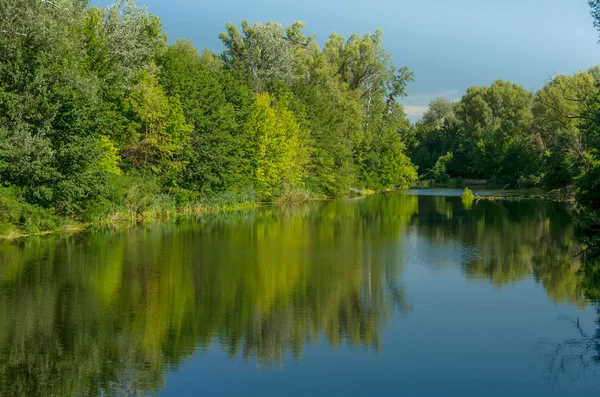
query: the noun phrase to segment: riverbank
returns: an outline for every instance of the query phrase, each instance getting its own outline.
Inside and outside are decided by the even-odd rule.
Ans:
[[[259,202],[243,203],[209,206],[202,204],[188,205],[178,209],[159,209],[146,211],[139,213],[128,212],[126,211],[115,212],[97,220],[86,222],[80,222],[66,218],[61,218],[60,225],[52,229],[29,232],[24,232],[18,227],[13,225],[9,232],[0,234],[0,240],[13,240],[30,237],[54,234],[65,234],[67,235],[77,233],[93,228],[102,229],[116,229],[124,227],[129,227],[141,223],[185,217],[198,216],[208,213],[215,212],[240,211],[255,208],[265,204]]]
[[[162,206],[158,205],[143,210],[135,209],[125,209],[117,210],[88,221],[81,221],[59,216],[35,206],[26,206],[22,204],[19,208],[13,204],[12,211],[17,211],[12,218],[20,221],[23,226],[8,223],[4,222],[4,228],[0,230],[0,240],[14,240],[23,238],[53,234],[74,234],[90,229],[116,229],[133,226],[142,223],[186,217],[192,217],[210,213],[247,210],[270,204],[297,203],[332,199],[321,195],[313,195],[305,192],[301,194],[287,195],[270,202],[261,202],[256,200],[250,195],[237,195],[229,194],[204,200],[204,201],[178,206],[171,204]],[[540,194],[514,195],[484,195],[474,194],[474,201],[508,201],[537,200],[556,201],[575,205],[574,195],[570,191],[562,190]],[[365,196],[390,193],[396,190],[375,191],[370,189],[352,189],[346,197]],[[489,186],[483,181],[469,181],[474,189]],[[11,211],[5,203],[0,200],[0,204],[5,204],[2,209]],[[32,219],[36,217],[41,219]]]

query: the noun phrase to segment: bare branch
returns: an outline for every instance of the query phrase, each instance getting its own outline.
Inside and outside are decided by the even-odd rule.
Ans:
[[[63,8],[59,6],[56,2],[49,0],[40,0],[41,2],[49,4],[59,9],[61,9]]]

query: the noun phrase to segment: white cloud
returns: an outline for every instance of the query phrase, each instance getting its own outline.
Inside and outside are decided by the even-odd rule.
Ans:
[[[404,110],[407,116],[411,117],[420,117],[428,110],[428,106],[420,106],[408,105],[404,105]]]
[[[421,102],[426,101],[428,104],[432,100],[438,98],[446,98],[452,100],[456,99],[457,100],[461,98],[458,95],[458,90],[454,89],[449,89],[447,90],[441,90],[435,93],[420,94],[414,95],[408,95],[407,100],[411,100]]]
[[[419,120],[428,109],[428,106],[430,102],[437,98],[445,98],[451,101],[457,101],[461,98],[457,89],[445,89],[437,92],[431,93],[413,95],[409,95],[402,100],[405,112],[410,120],[414,122]]]

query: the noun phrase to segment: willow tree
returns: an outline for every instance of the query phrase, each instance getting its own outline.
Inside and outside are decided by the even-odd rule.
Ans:
[[[288,83],[293,79],[291,51],[292,45],[286,36],[285,28],[278,22],[271,22],[249,24],[245,19],[242,23],[242,35],[234,24],[230,23],[226,24],[226,32],[221,33],[220,37],[226,48],[223,54],[226,61],[231,63],[237,60],[241,61],[254,80],[256,92],[263,92],[264,83],[275,78]]]

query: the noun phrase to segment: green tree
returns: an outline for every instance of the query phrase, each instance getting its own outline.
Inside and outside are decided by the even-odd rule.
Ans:
[[[259,93],[247,123],[245,131],[248,136],[248,148],[247,152],[254,170],[254,178],[259,196],[264,199],[271,199],[284,189],[297,187],[302,185],[306,177],[306,166],[308,162],[309,151],[307,139],[305,133],[298,124],[293,113],[287,109],[284,104],[274,104],[272,95]]]
[[[156,174],[162,174],[169,168],[180,169],[184,167],[180,155],[190,138],[191,126],[187,124],[181,108],[181,104],[178,97],[168,97],[158,82],[158,78],[152,72],[141,72],[136,85],[132,89],[128,101],[139,128],[129,141],[123,143],[122,153],[124,160],[134,168],[140,167],[149,169]]]
[[[160,60],[161,71],[160,80],[169,94],[180,98],[186,120],[193,125],[193,129],[191,146],[186,154],[188,163],[183,180],[184,185],[190,188],[207,194],[220,192],[242,186],[249,175],[241,164],[243,141],[242,129],[245,118],[244,112],[236,112],[235,105],[228,101],[225,84],[240,84],[234,79],[225,80],[224,75],[229,73],[211,53],[205,53],[202,57],[190,42],[178,40],[167,50]]]
[[[544,161],[544,184],[550,188],[558,188],[572,184],[575,178],[580,172],[584,159],[584,154],[588,148],[581,127],[586,108],[591,99],[597,92],[596,84],[592,75],[584,72],[571,76],[561,75],[557,76],[536,93],[534,108],[535,125],[539,139],[543,146],[545,152]]]
[[[277,79],[289,83],[293,78],[292,45],[283,26],[277,22],[255,23],[251,26],[245,19],[242,23],[243,37],[233,23],[226,24],[226,32],[221,33],[220,37],[226,48],[223,55],[227,62],[232,63],[238,60],[242,62],[254,81],[256,92],[262,92],[264,83],[272,79]]]
[[[428,128],[437,129],[441,127],[446,123],[451,123],[456,120],[455,109],[455,104],[447,99],[445,98],[438,98],[429,103],[428,110],[424,113],[420,123]]]

